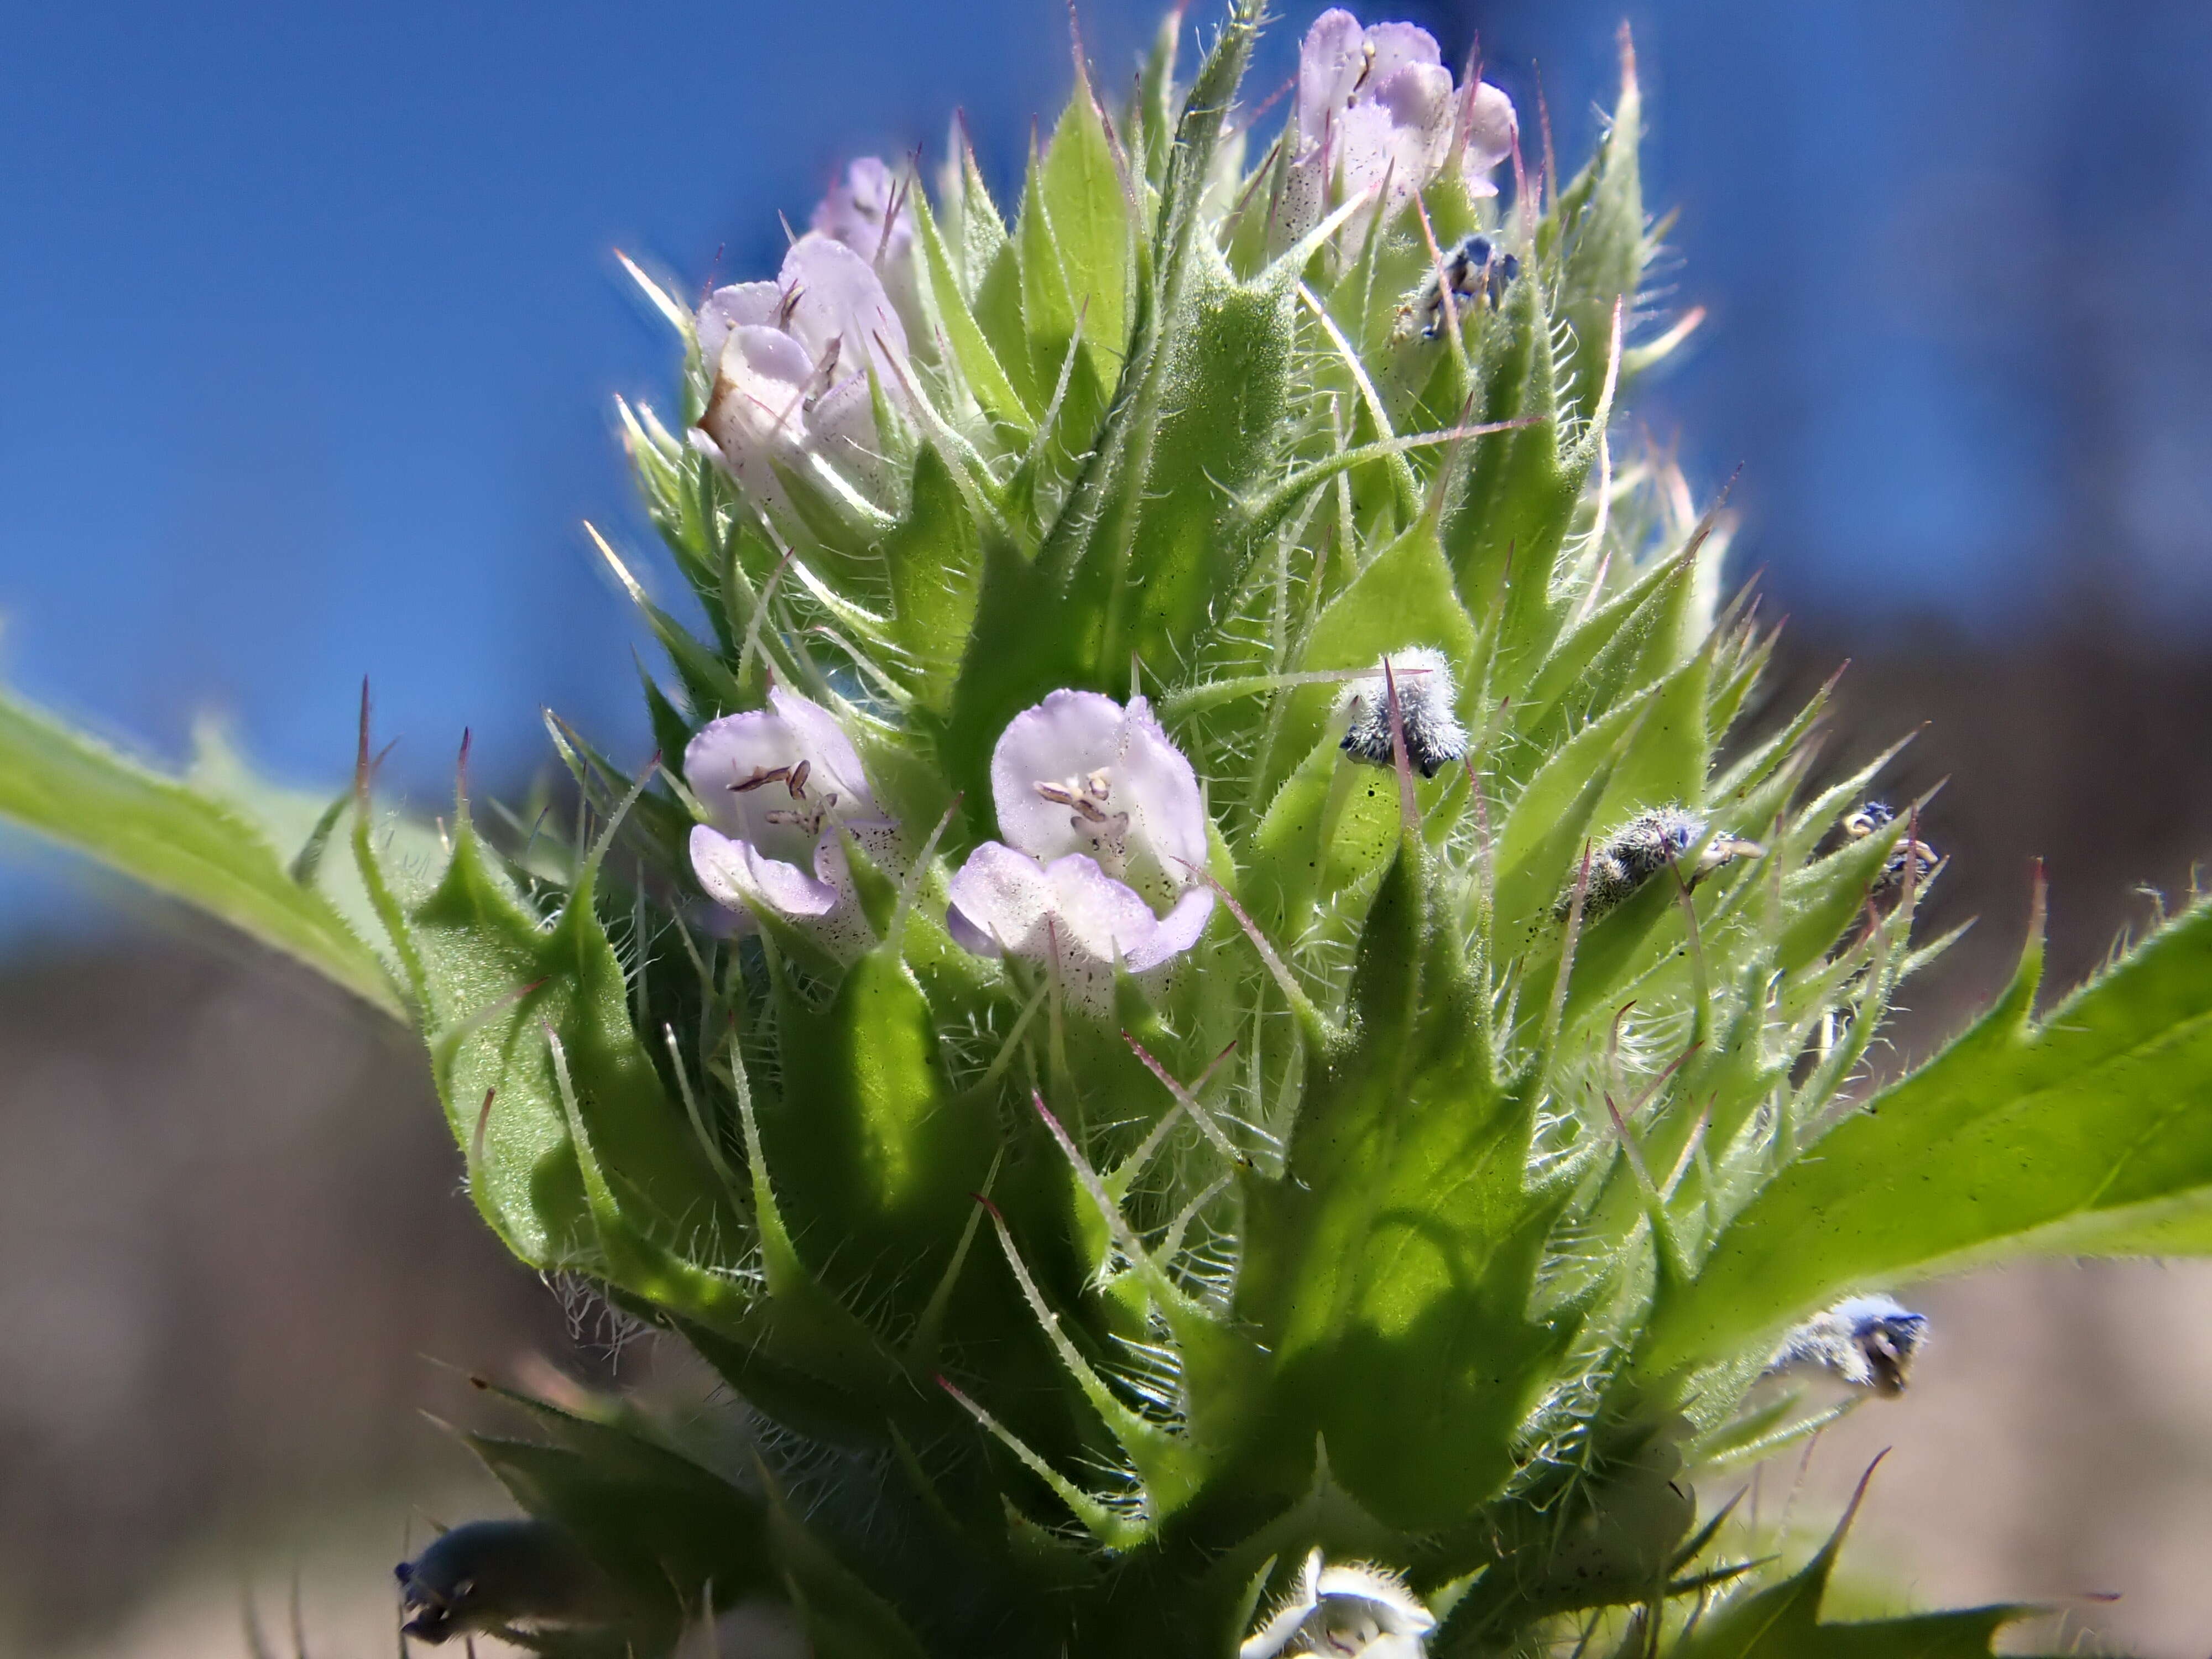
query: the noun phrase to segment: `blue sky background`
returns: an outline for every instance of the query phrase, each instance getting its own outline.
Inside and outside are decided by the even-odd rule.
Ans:
[[[763,272],[847,155],[941,149],[948,112],[961,105],[999,177],[1011,179],[1034,120],[1049,122],[1068,83],[1066,15],[1054,0],[842,3],[368,3],[32,6],[15,0],[0,81],[0,674],[27,693],[161,754],[176,752],[195,710],[224,709],[264,763],[302,779],[343,775],[360,677],[370,675],[402,781],[441,780],[463,725],[508,776],[538,763],[538,707],[554,703],[623,750],[637,746],[629,610],[593,568],[577,522],[586,515],[641,542],[606,416],[611,393],[661,394],[671,340],[618,279],[610,249],[630,248],[695,282]],[[1652,108],[1649,199],[1680,204],[1678,293],[1713,310],[1698,349],[1639,405],[1709,485],[1742,463],[1743,555],[1784,608],[1843,634],[1933,615],[1987,631],[2081,612],[2092,590],[2169,643],[2197,641],[2212,609],[2212,332],[2203,295],[2212,253],[2212,8],[2185,0],[1833,0],[1778,6],[1763,0],[1419,0],[1403,7],[1460,52],[1477,29],[1532,138],[1539,61],[1564,156],[1585,154],[1612,81],[1613,23],[1632,18]],[[1152,0],[1087,0],[1082,23],[1102,86],[1120,85],[1158,15]],[[20,860],[0,898],[16,926],[87,914]],[[1285,79],[1310,11],[1288,9],[1250,84],[1260,94]]]

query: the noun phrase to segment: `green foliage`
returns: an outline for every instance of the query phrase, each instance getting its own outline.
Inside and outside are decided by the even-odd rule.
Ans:
[[[1566,1193],[1530,1186],[1526,1178],[1531,1119],[1472,1035],[1483,1025],[1480,987],[1466,968],[1466,940],[1441,902],[1420,842],[1408,836],[1376,893],[1358,945],[1351,1034],[1322,1057],[1322,1073],[1307,1091],[1281,1177],[1252,1184],[1246,1203],[1247,1242],[1236,1311],[1272,1359],[1271,1411],[1252,1429],[1280,1452],[1301,1453],[1314,1433],[1328,1444],[1335,1476],[1382,1521],[1411,1532],[1461,1519],[1471,1494],[1496,1492],[1510,1476],[1520,1429],[1571,1336],[1563,1323],[1531,1319],[1528,1290]],[[1372,1402],[1409,1376],[1432,1381],[1382,1413]]]
[[[2001,1628],[2039,1610],[2027,1607],[1998,1606],[1877,1620],[1823,1623],[1818,1619],[1839,1550],[1865,1489],[1865,1482],[1834,1532],[1803,1568],[1786,1579],[1732,1601],[1702,1622],[1673,1650],[1685,1659],[1979,1659],[1991,1653],[1991,1639]]]
[[[181,900],[305,964],[381,1012],[398,1017],[403,1005],[377,946],[382,943],[372,921],[349,900],[354,896],[325,880],[324,855],[333,826],[351,803],[344,798],[328,810],[257,782],[218,744],[209,749],[197,783],[169,777],[138,764],[14,698],[0,698],[0,814],[168,896]]]
[[[2197,1104],[2212,1062],[2212,907],[2198,903],[2038,1021],[2031,1017],[2042,956],[2039,895],[2035,927],[2010,989],[1979,1022],[1930,1063],[1875,1096],[1821,1140],[1820,1158],[1793,1164],[1746,1206],[1692,1283],[1654,1312],[1649,1364],[1716,1358],[1778,1328],[1803,1309],[1849,1290],[2033,1249],[2063,1254],[2121,1254],[2191,1249],[2212,1198],[2212,1127]]]
[[[753,1593],[787,1601],[822,1654],[1224,1655],[1291,1596],[1314,1552],[1401,1573],[1440,1656],[1521,1655],[1604,1629],[1626,1656],[1981,1653],[2013,1608],[1859,1624],[1817,1622],[1840,1531],[1802,1572],[1724,1554],[1723,1516],[1694,1524],[1706,1466],[1784,1443],[1812,1422],[1765,1373],[1782,1334],[1837,1297],[2014,1253],[2204,1249],[2212,1141],[2193,1109],[2212,1076],[2212,912],[2197,904],[2038,1025],[2034,947],[1999,1007],[1930,1065],[1867,1099],[1861,1066],[1899,984],[1942,950],[1911,937],[1930,869],[1910,817],[1855,837],[1844,826],[1880,768],[1810,789],[1821,702],[1768,719],[1758,695],[1773,638],[1719,595],[1727,527],[1658,453],[1616,438],[1615,407],[1686,326],[1650,337],[1633,59],[1598,156],[1556,194],[1534,181],[1504,207],[1455,163],[1387,198],[1315,179],[1295,126],[1256,160],[1225,125],[1259,22],[1239,0],[1187,88],[1170,20],[1126,109],[1109,114],[1085,75],[1006,215],[961,143],[935,199],[901,179],[913,240],[862,249],[913,349],[838,340],[846,379],[736,407],[686,307],[647,283],[684,348],[680,436],[641,404],[620,412],[641,494],[704,626],[692,630],[602,541],[669,666],[645,689],[659,763],[636,780],[555,722],[575,815],[457,806],[435,836],[371,811],[366,732],[354,792],[327,805],[267,790],[216,750],[185,783],[139,769],[15,705],[0,705],[0,810],[264,938],[421,1029],[477,1206],[515,1253],[689,1344],[728,1382],[743,1456],[716,1461],[633,1405],[532,1408],[545,1440],[473,1443],[521,1504],[580,1541],[622,1595],[606,1620],[540,1638],[557,1650],[668,1652],[702,1610]],[[1010,720],[1066,690],[1148,703],[1198,781],[1203,834],[1159,879],[1213,908],[1196,942],[1149,968],[1129,949],[983,956],[951,913],[957,877],[1027,798],[993,763]],[[800,698],[857,757],[869,811],[830,798],[826,749],[717,767],[718,743],[789,741]],[[1128,830],[1080,792],[1094,757],[1040,781],[1108,863]],[[727,832],[753,804],[752,835],[817,838],[775,900]],[[1520,271],[1438,295],[1443,255],[1479,231]],[[1391,763],[1348,739],[1361,709],[1396,698]],[[1449,679],[1401,684],[1412,650],[1437,653]]]

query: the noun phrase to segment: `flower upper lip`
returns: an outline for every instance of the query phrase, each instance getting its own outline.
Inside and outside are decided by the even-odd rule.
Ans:
[[[844,179],[834,185],[813,210],[809,228],[842,242],[879,269],[902,262],[908,257],[915,233],[913,215],[903,208],[898,179],[878,156],[862,156],[849,162]]]
[[[1000,829],[1012,845],[1042,861],[1084,853],[1110,877],[1126,881],[1157,903],[1187,888],[1206,863],[1207,844],[1205,813],[1194,773],[1139,696],[1124,707],[1097,693],[1062,689],[1011,720],[994,752],[991,776]]]

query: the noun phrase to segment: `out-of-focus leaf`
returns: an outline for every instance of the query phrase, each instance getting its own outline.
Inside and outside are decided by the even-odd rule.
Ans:
[[[2040,1611],[2032,1607],[2002,1605],[1868,1621],[1820,1623],[1818,1617],[1838,1551],[1856,1510],[1856,1497],[1833,1534],[1806,1566],[1786,1580],[1729,1603],[1701,1622],[1690,1638],[1670,1650],[1671,1659],[1988,1659],[1995,1633],[2002,1627]]]
[[[712,1599],[721,1607],[779,1587],[769,1547],[767,1504],[629,1423],[583,1417],[504,1389],[492,1390],[532,1414],[553,1443],[471,1433],[465,1442],[527,1513],[558,1524],[606,1577],[617,1634],[635,1651],[663,1646]],[[553,1652],[565,1651],[573,1640],[583,1652],[599,1651],[592,1627],[556,1633]]]
[[[190,788],[245,813],[278,853],[295,880],[311,885],[333,904],[348,925],[376,949],[387,967],[398,973],[399,961],[343,842],[351,828],[357,798],[352,789],[335,797],[280,784],[257,773],[217,723],[203,720],[193,730],[193,758],[184,780]],[[388,879],[411,899],[425,895],[434,884],[450,853],[436,826],[394,811],[375,811],[370,832]]]
[[[1046,434],[1054,471],[1073,472],[1091,448],[1113,380],[1101,373],[1099,356],[1091,344],[1104,318],[1091,314],[1097,296],[1088,288],[1079,293],[1070,288],[1071,278],[1082,282],[1090,273],[1072,270],[1063,259],[1042,161],[1032,153],[1015,235],[1019,260],[1021,313],[1030,360],[1044,396],[1039,406],[1048,413],[1056,394],[1060,402]],[[1079,330],[1085,343],[1082,350],[1074,349]],[[1121,344],[1115,341],[1115,370]]]
[[[1575,409],[1586,418],[1595,409],[1607,369],[1614,307],[1632,312],[1645,254],[1645,229],[1640,177],[1641,101],[1634,61],[1624,41],[1622,88],[1604,144],[1589,168],[1563,192],[1556,223],[1564,229],[1565,245],[1558,308],[1572,330],[1575,356],[1568,390]]]
[[[926,192],[916,188],[911,198],[919,237],[930,279],[930,290],[954,361],[982,410],[1024,434],[1034,427],[1034,416],[1024,406],[963,294],[947,246],[928,205]]]
[[[1131,208],[1094,94],[1086,79],[1080,79],[1054,133],[1041,174],[1042,202],[1048,220],[1066,295],[1075,313],[1082,315],[1085,351],[1101,387],[1110,388],[1121,379],[1128,333],[1130,282],[1133,249]],[[1032,204],[1024,201],[1024,222]]]
[[[890,630],[914,662],[915,697],[926,708],[940,714],[948,709],[954,682],[976,611],[983,573],[979,530],[946,465],[933,447],[925,446],[917,456],[908,515],[884,538],[883,554],[890,580],[893,615]]]
[[[776,1561],[817,1659],[925,1659],[926,1650],[895,1611],[794,1515],[784,1498],[773,1498],[769,1512],[769,1534]]]
[[[270,947],[296,958],[388,1016],[406,1018],[405,1006],[365,930],[356,932],[326,891],[295,878],[290,866],[319,817],[309,818],[298,845],[282,849],[252,812],[129,759],[20,701],[0,695],[0,815],[216,917]],[[283,817],[295,829],[301,812],[289,809]]]

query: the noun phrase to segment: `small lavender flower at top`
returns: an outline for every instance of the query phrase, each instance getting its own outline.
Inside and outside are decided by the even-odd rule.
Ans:
[[[896,176],[880,158],[865,155],[848,163],[844,179],[832,187],[811,213],[810,228],[844,244],[879,269],[888,263],[908,258],[915,234],[913,219],[900,203],[900,187]]]
[[[808,929],[836,954],[846,955],[866,944],[840,831],[850,830],[875,854],[890,851],[896,828],[880,817],[858,754],[828,709],[779,685],[769,691],[771,708],[725,716],[702,728],[686,748],[684,778],[710,820],[694,827],[689,843],[694,870],[702,887],[718,903],[742,915],[760,906]]]
[[[1767,1369],[1770,1374],[1802,1364],[1817,1364],[1829,1369],[1848,1383],[1892,1397],[1902,1392],[1908,1382],[1911,1364],[1925,1341],[1929,1322],[1924,1316],[1910,1311],[1887,1295],[1874,1294],[1849,1297],[1791,1330],[1771,1358]]]
[[[1334,8],[1315,21],[1301,46],[1293,155],[1277,222],[1277,245],[1286,246],[1312,228],[1333,205],[1388,180],[1381,210],[1390,217],[1446,169],[1457,144],[1466,186],[1476,197],[1497,193],[1489,174],[1513,151],[1518,118],[1507,94],[1486,82],[1457,91],[1432,35],[1411,23],[1382,23],[1364,27],[1346,10]],[[1357,247],[1376,210],[1371,205],[1353,215],[1341,234],[1346,246]]]
[[[1468,737],[1455,712],[1455,684],[1450,664],[1442,653],[1428,647],[1415,647],[1389,657],[1390,676],[1394,677],[1409,762],[1426,778],[1462,758],[1467,751]],[[1340,747],[1354,761],[1384,767],[1395,765],[1395,750],[1389,706],[1389,684],[1379,664],[1374,675],[1351,682],[1340,699],[1339,712],[1348,722]]]
[[[1354,1564],[1325,1566],[1322,1552],[1315,1548],[1304,1563],[1298,1584],[1263,1624],[1240,1644],[1237,1659],[1273,1659],[1292,1655],[1344,1656],[1346,1659],[1422,1659],[1426,1638],[1437,1624],[1435,1616],[1394,1573],[1371,1565]]]
[[[714,291],[696,313],[696,337],[714,383],[693,441],[720,461],[756,498],[783,508],[788,505],[771,462],[798,469],[812,455],[823,456],[861,493],[882,503],[889,500],[891,483],[876,426],[869,371],[890,405],[903,408],[908,357],[906,328],[874,268],[845,243],[815,230],[790,246],[776,280],[732,285]]]
[[[951,879],[949,925],[955,937],[972,951],[1053,959],[1077,979],[1076,1000],[1097,1010],[1109,995],[1114,963],[1139,973],[1162,965],[1194,944],[1212,909],[1213,894],[1200,883],[1208,854],[1206,819],[1194,772],[1139,696],[1125,708],[1097,693],[1060,690],[1012,720],[994,748],[992,767],[994,801],[1004,842],[986,842]]]
[[[833,186],[813,210],[809,228],[848,246],[872,265],[912,338],[927,342],[928,325],[921,310],[913,249],[915,234],[915,216],[907,192],[919,185],[902,179],[878,157],[863,155],[848,163],[843,179]]]
[[[1589,921],[1621,903],[1662,870],[1676,869],[1689,886],[1739,857],[1759,855],[1765,849],[1759,844],[1722,832],[1711,836],[1692,868],[1680,871],[1680,860],[1707,834],[1707,819],[1698,814],[1671,805],[1642,813],[1620,827],[1591,850],[1582,915]],[[1571,912],[1581,874],[1579,867],[1554,906],[1554,917],[1564,920]]]

